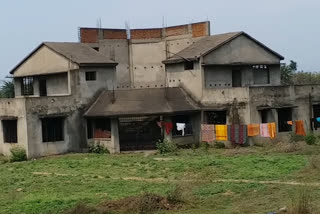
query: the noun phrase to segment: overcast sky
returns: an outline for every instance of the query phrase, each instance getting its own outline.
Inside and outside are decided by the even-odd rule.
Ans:
[[[319,51],[320,47],[320,1],[316,0],[267,0],[263,1],[255,0],[166,0],[159,1],[145,0],[59,0],[52,1],[36,0],[17,1],[12,0],[2,0],[0,6],[0,40],[1,44],[0,55],[0,78],[2,78],[20,61],[38,45],[43,41],[78,41],[78,27],[96,27],[97,20],[101,18],[103,28],[124,28],[125,20],[129,22],[131,28],[140,28],[161,27],[164,19],[167,26],[210,20],[211,22],[211,34],[215,34],[234,31],[245,31],[285,57],[287,61],[291,59],[298,62],[299,69],[307,71],[320,71]]]

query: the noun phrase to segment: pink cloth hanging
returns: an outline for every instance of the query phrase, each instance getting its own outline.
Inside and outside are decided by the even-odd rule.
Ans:
[[[268,123],[262,123],[264,124],[260,124],[260,136],[263,137],[270,137],[269,128],[268,127]]]

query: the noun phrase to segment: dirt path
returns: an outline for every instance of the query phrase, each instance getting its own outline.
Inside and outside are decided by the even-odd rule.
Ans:
[[[32,172],[32,174],[41,176],[68,176],[73,177],[75,176],[92,177],[99,179],[103,179],[122,180],[130,180],[139,181],[164,183],[165,182],[199,182],[199,180],[190,179],[190,180],[185,179],[181,180],[161,178],[154,178],[132,177],[112,177],[108,178],[98,175],[82,175],[62,174],[58,173],[40,172]],[[305,183],[307,182],[286,181],[281,181],[277,180],[271,181],[259,181],[255,180],[239,179],[217,179],[211,180],[207,179],[205,180],[201,180],[201,182],[222,183],[245,183],[266,184],[273,184],[282,185],[303,186],[307,186],[320,187],[320,183],[318,182],[311,182]]]

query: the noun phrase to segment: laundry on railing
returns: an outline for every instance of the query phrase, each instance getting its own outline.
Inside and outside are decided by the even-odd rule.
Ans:
[[[271,139],[274,139],[276,136],[276,123],[268,123],[268,128],[269,134]]]
[[[185,132],[186,124],[184,123],[176,123],[176,126],[178,131],[182,131],[182,136],[186,135],[185,134]]]
[[[251,124],[247,125],[248,136],[251,137],[260,135],[260,124]]]
[[[216,140],[227,141],[228,139],[228,130],[227,125],[215,125]]]
[[[167,134],[169,135],[173,128],[173,124],[170,122],[158,121],[157,124],[160,128],[163,128],[164,127]]]
[[[202,136],[202,140],[203,142],[207,142],[209,143],[215,141],[215,125],[203,124],[201,126]]]
[[[299,121],[295,121],[295,134],[297,135],[306,136],[306,133],[304,128],[304,124],[303,120],[297,120]]]
[[[263,137],[270,137],[269,128],[268,127],[268,123],[264,123],[260,124],[260,136]]]
[[[246,125],[242,125],[235,124],[231,125],[228,125],[228,140],[233,143],[236,144],[240,144],[242,145],[246,143],[247,135],[247,127]]]

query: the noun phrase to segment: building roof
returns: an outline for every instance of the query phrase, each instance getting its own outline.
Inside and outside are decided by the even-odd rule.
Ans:
[[[199,107],[193,99],[181,88],[155,88],[151,89],[134,89],[122,90],[108,91],[104,91],[96,101],[87,111],[84,116],[91,117],[101,117],[124,116],[147,115],[162,114],[171,114],[173,113],[198,111]]]
[[[47,47],[53,51],[63,56],[73,62],[78,64],[79,65],[107,65],[107,64],[111,65],[115,65],[118,64],[114,61],[109,59],[105,56],[87,45],[82,43],[66,42],[43,42],[11,70],[10,73],[13,74],[15,70],[27,60],[43,46]]]
[[[196,61],[202,56],[206,55],[211,52],[217,49],[225,44],[242,35],[243,35],[249,38],[258,44],[266,50],[270,52],[278,57],[283,61],[284,57],[269,48],[246,33],[244,32],[233,32],[229,33],[219,34],[215,35],[206,37],[194,43],[188,47],[175,54],[171,57],[162,62],[166,64],[188,61]]]

